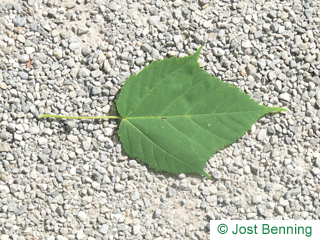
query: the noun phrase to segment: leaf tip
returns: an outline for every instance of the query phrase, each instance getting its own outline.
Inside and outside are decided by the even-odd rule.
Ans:
[[[273,107],[267,107],[266,109],[266,113],[275,113],[289,110],[285,108]]]
[[[210,175],[204,170],[203,170],[199,173],[205,177],[209,178],[210,179],[211,179],[211,175]]]
[[[194,57],[198,58],[199,55],[203,47],[202,44],[193,55]]]

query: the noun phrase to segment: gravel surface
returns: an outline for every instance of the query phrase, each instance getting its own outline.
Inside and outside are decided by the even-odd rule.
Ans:
[[[266,1],[178,0],[174,1],[154,0],[139,1],[73,0],[1,0],[0,17],[0,240],[11,239],[111,239],[158,239],[209,239],[209,221],[213,219],[320,219],[320,155],[319,151],[320,119],[320,44],[319,39],[320,1]],[[38,120],[39,114],[48,113],[68,115],[98,115],[115,114],[115,100],[125,80],[133,73],[137,73],[152,61],[172,56],[180,57],[194,52],[200,45],[204,46],[199,59],[200,65],[209,73],[237,86],[264,105],[286,107],[288,112],[262,117],[245,136],[210,159],[206,168],[212,179],[190,174],[175,175],[157,172],[126,155],[116,134],[119,122],[111,120],[100,121],[86,120]]]

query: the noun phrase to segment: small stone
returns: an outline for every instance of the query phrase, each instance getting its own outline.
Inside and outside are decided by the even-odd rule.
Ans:
[[[244,40],[246,41],[242,41],[242,47],[245,48],[249,48],[253,47],[250,40]]]
[[[277,77],[277,75],[275,71],[271,71],[268,73],[268,77],[270,81],[274,81]]]
[[[79,211],[77,215],[77,218],[82,222],[86,221],[87,217],[86,213],[82,211]]]
[[[289,93],[283,93],[279,95],[279,99],[287,102],[290,102],[291,98]]]
[[[248,174],[251,173],[251,169],[250,166],[246,165],[244,168],[244,173]]]
[[[73,121],[68,121],[66,124],[66,128],[69,132],[70,131],[74,128],[76,127],[76,123]]]
[[[56,238],[56,240],[68,240],[68,238],[61,235],[57,235]]]
[[[259,171],[259,165],[257,164],[251,164],[250,167],[252,174],[257,175]]]
[[[310,54],[307,54],[304,58],[305,61],[309,63],[313,62],[316,57]]]
[[[169,187],[168,190],[168,197],[175,197],[175,193],[176,195],[175,191],[176,192],[174,188]]]
[[[90,55],[91,51],[91,48],[88,46],[86,46],[82,48],[81,52],[83,56],[87,56]]]
[[[79,77],[84,78],[91,76],[90,75],[90,70],[86,69],[88,68],[82,67],[79,71],[78,73]]]
[[[145,62],[145,59],[142,57],[138,57],[140,58],[136,58],[135,62],[137,66],[143,66]]]
[[[132,228],[132,233],[135,235],[139,234],[140,230],[141,230],[141,226],[138,225],[134,225]]]
[[[0,237],[0,240],[10,240],[10,236],[6,234],[2,234]]]
[[[251,64],[248,64],[246,68],[247,74],[248,75],[250,75],[255,76],[256,74],[256,67]]]
[[[98,69],[96,70],[91,72],[91,76],[94,78],[97,78],[99,77],[104,73]]]
[[[153,218],[159,218],[161,215],[161,209],[156,209],[153,214]]]
[[[151,57],[155,59],[158,59],[160,55],[159,51],[156,49],[152,49],[151,53]]]
[[[101,93],[102,91],[100,87],[93,86],[90,91],[90,94],[93,95],[97,95]]]
[[[219,171],[214,171],[212,174],[213,177],[217,180],[219,180],[222,176],[221,172]]]
[[[141,46],[141,49],[146,52],[151,53],[152,49],[152,48],[149,44],[145,43]]]
[[[251,200],[253,204],[260,204],[262,201],[262,197],[259,195],[254,195]]]
[[[271,17],[269,18],[273,19],[277,17],[277,11],[273,10],[269,12],[268,17]]]
[[[57,9],[53,8],[52,8],[48,10],[48,17],[52,18],[56,18],[57,16]]]
[[[70,58],[72,59],[69,59],[65,62],[68,67],[71,68],[75,66],[75,62],[74,59]]]
[[[0,82],[0,88],[4,90],[8,89],[7,88],[7,84],[3,82]]]
[[[9,152],[10,151],[10,147],[9,143],[5,142],[1,142],[3,143],[0,143],[0,152]]]
[[[128,165],[131,167],[135,166],[137,163],[137,161],[133,159],[131,160],[129,160]]]
[[[33,47],[25,47],[25,53],[27,54],[31,54],[35,52],[35,48]]]
[[[209,3],[209,0],[199,0],[200,5],[203,6]]]
[[[41,145],[47,145],[48,143],[48,142],[47,138],[41,137],[38,139],[38,144]]]
[[[80,44],[76,42],[72,43],[70,43],[69,48],[71,51],[74,51],[80,48]]]
[[[177,56],[177,52],[175,51],[168,51],[168,54],[167,52],[168,56],[173,57]]]
[[[263,36],[263,32],[260,30],[259,30],[255,32],[254,35],[256,39],[258,39],[262,37]]]
[[[89,32],[89,28],[85,27],[79,27],[77,33],[78,36],[80,36],[88,33]]]
[[[160,19],[160,17],[158,16],[151,16],[148,20],[149,24],[152,26],[158,26]]]
[[[25,63],[29,61],[29,55],[27,54],[24,54],[20,55],[18,59],[19,63]]]
[[[219,48],[214,48],[213,50],[213,54],[218,57],[220,57],[224,55],[225,53],[225,51],[223,49]]]
[[[71,9],[75,7],[76,4],[75,1],[68,1],[67,5],[66,6],[67,9]],[[76,2],[81,3],[79,1]]]
[[[181,0],[177,0],[173,2],[173,6],[175,7],[178,7],[184,4],[185,3]]]
[[[304,12],[306,16],[309,21],[313,21],[313,9],[311,8],[307,8],[307,10],[306,8]]]
[[[267,135],[267,129],[264,129],[260,130],[260,131],[257,136],[257,140],[261,141],[265,139]]]
[[[58,60],[62,58],[62,50],[60,49],[54,49],[53,52],[53,54]]]
[[[68,135],[67,138],[68,140],[74,143],[77,143],[79,140],[80,139],[76,136],[74,135]]]
[[[112,12],[111,12],[107,14],[105,18],[107,22],[110,22],[114,20],[115,18],[115,14]]]
[[[260,59],[259,59],[257,63],[260,68],[263,69],[266,67],[266,59],[262,58]]]
[[[201,37],[202,36],[197,33],[196,32],[193,36],[196,43],[201,44],[203,42],[203,38]]]
[[[20,34],[17,36],[17,40],[22,43],[25,43],[26,40],[24,36]]]
[[[76,78],[78,74],[78,70],[79,72],[78,68],[74,67],[76,68],[72,68],[70,71],[70,75],[72,78]]]
[[[275,210],[278,214],[283,215],[284,211],[284,208],[281,206],[277,206],[276,205]]]
[[[27,73],[23,71],[19,71],[18,74],[18,76],[22,79],[27,80],[29,76],[28,73]]]
[[[25,25],[26,23],[26,18],[24,17],[17,17],[13,19],[13,24],[17,27],[21,27]]]
[[[66,170],[67,164],[66,162],[62,162],[59,168],[59,171],[62,172]]]
[[[116,2],[111,2],[108,6],[109,9],[113,11],[117,11],[120,7]]]
[[[140,199],[140,195],[138,191],[135,191],[131,196],[131,200],[134,201],[136,201]]]
[[[109,229],[109,226],[106,224],[104,224],[100,227],[99,232],[103,234],[107,234]]]
[[[114,189],[115,189],[116,192],[121,192],[125,190],[125,186],[121,184],[116,184]]]

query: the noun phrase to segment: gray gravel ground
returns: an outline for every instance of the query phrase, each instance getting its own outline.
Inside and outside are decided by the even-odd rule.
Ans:
[[[320,155],[319,151],[320,119],[320,44],[319,39],[320,1],[270,1],[178,0],[174,1],[154,0],[139,1],[73,0],[1,0],[0,15],[0,120],[0,240],[11,239],[111,239],[209,239],[209,219],[320,219]],[[187,174],[175,175],[157,172],[126,156],[117,137],[118,121],[37,120],[39,114],[48,113],[78,115],[99,115],[114,114],[115,99],[127,77],[138,72],[154,60],[174,56],[180,57],[194,52],[200,45],[204,46],[200,56],[200,64],[208,72],[240,88],[265,105],[286,107],[289,112],[266,116],[260,119],[245,136],[210,159],[206,170],[214,177],[210,180],[197,175]]]

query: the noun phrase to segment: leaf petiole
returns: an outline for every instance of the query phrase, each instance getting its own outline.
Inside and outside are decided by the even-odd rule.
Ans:
[[[43,118],[47,118],[51,117],[54,118],[58,118],[62,119],[60,118],[73,119],[122,119],[122,117],[116,116],[87,116],[89,117],[81,116],[68,116],[60,115],[48,114],[44,114],[38,117],[39,119]]]

